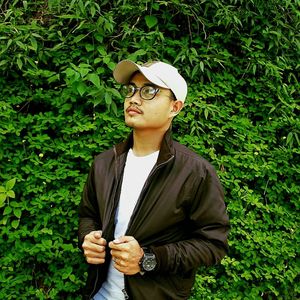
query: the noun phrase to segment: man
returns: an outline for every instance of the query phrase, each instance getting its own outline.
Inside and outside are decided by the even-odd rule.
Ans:
[[[229,225],[224,203],[222,187],[214,170],[208,162],[184,146],[171,139],[171,124],[173,119],[182,109],[187,93],[187,84],[174,66],[161,62],[156,62],[140,65],[125,59],[117,65],[113,74],[116,81],[123,84],[122,91],[125,98],[124,105],[125,123],[134,130],[126,141],[106,151],[95,158],[88,177],[79,209],[79,243],[89,264],[88,278],[84,299],[138,299],[160,300],[167,299],[188,299],[197,269],[200,265],[213,265],[219,262],[227,251],[227,237]]]

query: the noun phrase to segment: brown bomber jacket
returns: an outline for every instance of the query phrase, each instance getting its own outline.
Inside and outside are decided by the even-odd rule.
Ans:
[[[193,285],[197,268],[201,265],[210,266],[216,264],[221,260],[228,250],[227,237],[229,230],[229,222],[224,202],[223,190],[213,167],[205,160],[184,146],[171,139],[171,129],[164,137],[157,162],[145,183],[130,221],[126,234],[134,237],[143,246],[150,247],[156,255],[158,264],[154,271],[141,275],[125,276],[125,289],[124,294],[130,299],[153,299],[157,300],[176,299],[187,299]],[[84,188],[82,200],[79,207],[79,247],[81,247],[85,235],[94,230],[102,230],[103,236],[108,242],[114,239],[114,224],[115,214],[119,199],[122,176],[128,150],[132,145],[132,133],[126,141],[98,155],[94,161]],[[83,299],[90,299],[98,291],[106,277],[109,263],[111,257],[107,246],[106,261],[104,265],[89,265],[88,277]]]

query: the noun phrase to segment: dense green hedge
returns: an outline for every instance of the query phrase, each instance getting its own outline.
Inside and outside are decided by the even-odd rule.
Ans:
[[[122,102],[117,85],[112,78],[112,70],[117,62],[126,57],[136,61],[161,60],[175,63],[189,83],[189,96],[185,109],[175,121],[174,136],[213,163],[225,188],[227,206],[231,221],[230,252],[221,265],[213,268],[200,268],[191,299],[295,299],[299,297],[299,198],[300,190],[299,147],[300,143],[299,114],[299,61],[300,55],[299,0],[250,0],[180,0],[149,1],[119,0],[85,1],[81,0],[15,1],[0,0],[0,185],[0,299],[78,299],[86,274],[86,265],[77,248],[77,208],[88,169],[94,155],[111,146],[125,137],[129,130],[123,125]]]

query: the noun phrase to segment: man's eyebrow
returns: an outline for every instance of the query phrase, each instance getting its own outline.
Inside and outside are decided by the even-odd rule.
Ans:
[[[149,86],[156,87],[158,86],[150,82],[149,83],[145,83],[144,86]]]

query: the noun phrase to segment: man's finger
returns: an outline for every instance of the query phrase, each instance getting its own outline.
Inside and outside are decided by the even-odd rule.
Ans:
[[[93,243],[89,241],[84,241],[83,245],[82,243],[82,247],[86,253],[86,251],[92,251],[96,253],[100,253],[105,251],[105,244],[99,244],[101,245],[94,243]]]
[[[124,236],[117,238],[109,243],[109,247],[112,249],[122,249],[124,245],[125,247],[126,245],[126,244],[130,242],[135,241],[135,238],[131,236]]]
[[[106,246],[107,243],[105,239],[101,237],[102,238],[95,238],[94,235],[89,235],[91,236],[86,236],[85,240],[89,241],[91,243],[100,245],[105,246]]]
[[[94,238],[99,239],[102,237],[102,231],[100,230],[98,231],[92,231]]]
[[[119,237],[114,240],[113,239],[113,243],[118,244],[125,243],[135,240],[135,238],[131,236],[123,236]]]
[[[102,264],[106,261],[105,260],[104,258],[96,258],[86,257],[86,261],[90,264]]]
[[[96,231],[91,231],[86,237],[86,238],[95,243],[99,244],[99,241],[102,242],[104,241],[101,241],[102,237],[102,231],[100,230]]]
[[[90,250],[86,250],[85,252],[84,250],[84,255],[85,257],[94,258],[101,258],[101,259],[105,257],[106,253],[104,252],[97,252]]]

